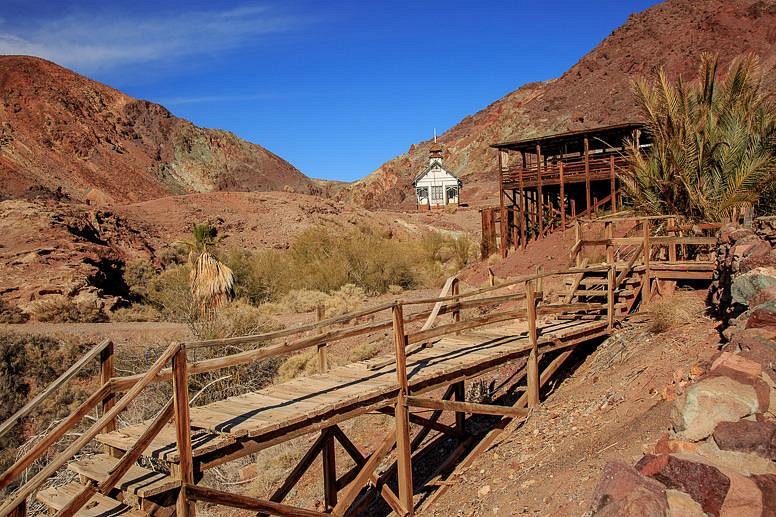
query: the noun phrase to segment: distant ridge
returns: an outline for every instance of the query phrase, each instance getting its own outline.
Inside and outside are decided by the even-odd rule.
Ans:
[[[62,193],[78,200],[129,202],[150,199],[175,194],[224,190],[247,191],[291,190],[307,194],[322,192],[321,187],[283,159],[258,145],[247,142],[226,131],[200,128],[185,120],[174,116],[161,105],[137,99],[43,59],[21,56],[0,56],[0,197],[20,197],[31,191],[54,191],[61,186]]]

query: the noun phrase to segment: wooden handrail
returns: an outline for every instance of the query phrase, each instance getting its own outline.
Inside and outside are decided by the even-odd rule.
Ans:
[[[80,372],[86,364],[95,358],[105,349],[111,344],[110,340],[105,340],[90,350],[75,363],[56,379],[0,425],[0,437],[4,436],[11,429],[25,417],[27,416],[55,391],[70,379]]]
[[[172,343],[152,365],[142,379],[138,382],[120,399],[116,403],[114,407],[100,418],[86,431],[25,484],[9,499],[0,508],[0,517],[7,517],[52,475],[96,436],[113,419],[130,404],[145,387],[150,384],[155,376],[180,348],[179,343]]]

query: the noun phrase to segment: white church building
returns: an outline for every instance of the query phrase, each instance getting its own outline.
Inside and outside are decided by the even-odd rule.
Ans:
[[[462,186],[461,180],[442,166],[442,147],[435,140],[430,150],[428,166],[415,177],[413,184],[415,189],[418,209],[425,210],[443,207],[447,205],[458,205]]]

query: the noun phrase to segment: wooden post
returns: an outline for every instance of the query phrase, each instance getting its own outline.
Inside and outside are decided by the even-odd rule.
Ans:
[[[519,211],[515,203],[512,207],[511,213],[512,215],[511,223],[512,229],[512,242],[515,252],[519,247]],[[516,199],[516,192],[517,191],[513,190],[513,199]]]
[[[465,435],[465,412],[460,411],[456,411],[455,415],[456,421],[456,429],[461,437]],[[465,385],[463,380],[454,384],[455,399],[460,402],[466,402],[465,397]]]
[[[488,268],[488,272],[489,284],[490,287],[494,287],[495,285],[495,275],[491,268]]]
[[[607,264],[614,264],[615,260],[614,253],[614,247],[612,243],[613,233],[613,223],[610,221],[605,221],[605,239],[607,239],[606,249],[607,255]]]
[[[613,330],[615,314],[615,290],[616,266],[614,263],[610,263],[608,272],[607,293],[607,324],[609,332]]]
[[[581,231],[581,222],[577,219],[575,222],[575,245],[581,242],[582,238]],[[575,257],[576,267],[580,267],[582,259],[581,254],[583,250],[583,246],[581,244],[577,249]]]
[[[612,214],[616,213],[617,209],[616,192],[616,180],[615,173],[614,156],[610,156],[610,181],[611,203],[611,212]]]
[[[408,515],[414,514],[412,471],[409,426],[409,411],[405,401],[409,392],[406,368],[406,343],[407,339],[404,329],[403,312],[402,305],[398,303],[392,309],[394,339],[396,358],[396,367],[399,390],[395,411],[397,459],[397,470],[399,497],[400,501]]]
[[[539,238],[542,238],[544,231],[544,201],[543,196],[542,173],[542,156],[541,147],[538,143],[536,146],[537,162],[537,187],[538,209],[538,218]]]
[[[110,382],[115,373],[114,358],[114,345],[111,341],[100,354],[100,384],[103,385]],[[111,392],[102,400],[102,414],[105,414],[113,408],[115,404],[115,394]],[[116,430],[116,419],[111,419],[102,432],[108,433]],[[116,457],[118,453],[112,446],[104,445],[103,448],[105,453]]]
[[[669,244],[669,261],[674,262],[677,260],[677,246],[675,241],[671,241]],[[676,218],[672,217],[668,219],[669,231],[669,236],[676,236]]]
[[[522,152],[522,166],[518,172],[519,194],[520,224],[520,235],[521,245],[524,249],[527,245],[526,238],[526,200],[524,187],[523,172],[526,168],[526,159],[525,152]]]
[[[317,346],[319,367],[319,372],[324,373],[328,371],[327,348],[327,343],[322,343]],[[321,322],[325,317],[325,306],[321,304],[316,306],[316,321]],[[318,331],[319,334],[323,333],[323,330],[319,328]]]
[[[573,196],[570,200],[570,210],[572,219],[576,219],[577,213],[576,206],[576,202]]]
[[[559,184],[560,194],[559,192],[560,200],[561,222],[561,227],[565,232],[566,224],[566,203],[565,199],[564,170],[564,165],[561,160],[559,163]]]
[[[651,294],[651,271],[650,267],[651,251],[651,246],[649,220],[643,218],[642,223],[643,253],[644,275],[642,283],[642,303],[646,305],[650,302]]]
[[[180,345],[172,360],[174,401],[177,446],[180,457],[177,472],[181,485],[176,504],[176,515],[180,517],[194,516],[195,512],[194,502],[189,502],[185,492],[185,485],[194,483],[190,420],[188,389],[188,379],[186,349]]]
[[[598,217],[598,199],[599,198],[595,197],[593,199],[593,215],[594,217]]]
[[[326,511],[329,511],[335,507],[337,503],[337,477],[336,472],[335,439],[334,434],[327,429],[321,432],[327,433],[322,449],[322,458],[324,489],[324,502]]]
[[[507,257],[507,227],[505,213],[504,188],[503,181],[503,175],[506,167],[508,158],[507,152],[503,150],[499,150],[499,197],[500,219],[500,250],[502,258]]]
[[[536,323],[536,297],[532,280],[525,283],[526,294],[527,314],[529,337],[529,343],[531,346],[527,362],[527,389],[528,407],[534,407],[538,406],[540,401],[539,394],[539,390],[540,386],[539,381],[538,356],[538,337]]]
[[[592,213],[591,212],[591,191],[590,178],[589,155],[589,142],[587,137],[585,137],[583,142],[584,144],[584,163],[585,177],[586,199],[586,209],[588,214]]]

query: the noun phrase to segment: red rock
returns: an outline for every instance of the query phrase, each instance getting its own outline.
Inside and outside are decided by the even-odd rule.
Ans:
[[[762,515],[763,505],[763,494],[756,482],[750,478],[740,474],[736,471],[724,469],[721,469],[722,473],[730,480],[730,486],[720,511],[720,515],[727,516],[758,516]]]
[[[752,311],[746,323],[746,328],[776,328],[776,300],[772,300],[756,306]]]
[[[761,290],[757,292],[751,300],[751,306],[756,307],[767,302],[771,301],[776,300],[776,287],[772,286]]]
[[[736,422],[722,422],[717,425],[713,434],[714,440],[720,449],[733,451],[753,453],[776,461],[776,424],[766,421],[755,421],[741,420]]]
[[[762,494],[762,513],[763,517],[776,517],[776,475],[770,474],[763,475],[754,475],[750,477],[758,486]]]
[[[762,372],[762,366],[758,363],[741,356],[727,352],[722,352],[713,362],[711,366],[711,371],[713,371],[720,367],[726,367],[735,370],[751,377],[759,377]]]
[[[667,501],[664,486],[658,482],[642,475],[634,468],[620,461],[607,462],[594,493],[591,506],[591,513],[597,517],[606,516],[665,516],[667,509]]]
[[[663,454],[664,455],[645,455],[636,465],[636,469],[644,475],[652,477],[667,487],[680,490],[686,493],[701,505],[704,511],[713,515],[719,515],[730,485],[730,479],[718,469],[712,466],[690,460],[677,458],[676,456]]]
[[[667,433],[664,433],[657,442],[654,449],[654,454],[667,454],[675,452],[695,452],[699,446],[695,443],[681,440],[670,439]]]

